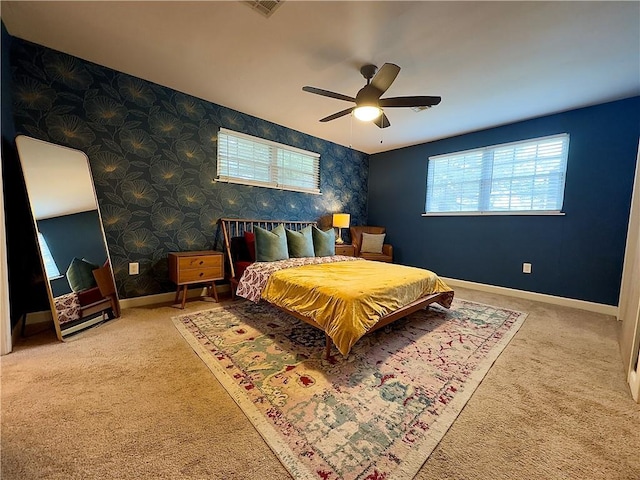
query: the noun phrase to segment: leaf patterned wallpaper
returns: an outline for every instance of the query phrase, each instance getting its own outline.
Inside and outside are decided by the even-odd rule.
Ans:
[[[12,44],[11,60],[13,83],[14,115],[17,133],[81,150],[89,159],[119,294],[122,299],[174,291],[175,287],[168,279],[167,252],[222,248],[216,225],[219,217],[319,221],[334,212],[350,212],[352,225],[365,224],[367,213],[368,155],[179,92],[102,66],[15,38]],[[215,182],[217,133],[220,126],[226,128],[315,152],[321,155],[321,195],[315,195]],[[128,262],[140,262],[140,275],[128,276]]]

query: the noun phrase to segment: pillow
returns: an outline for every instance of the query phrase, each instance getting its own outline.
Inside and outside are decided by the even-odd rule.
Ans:
[[[382,253],[382,249],[384,241],[386,234],[370,234],[362,232],[362,244],[359,252],[366,253]]]
[[[311,226],[308,226],[298,232],[292,230],[286,229],[286,233],[289,255],[291,258],[310,257],[315,257]]]
[[[244,232],[244,236],[245,242],[246,243],[251,261],[255,262],[256,260],[255,236],[255,234],[251,232]]]
[[[271,231],[258,227],[254,227],[255,243],[255,253],[257,262],[265,262],[283,260],[289,258],[285,229],[283,225],[279,225]]]
[[[326,231],[323,231],[312,225],[312,237],[315,256],[319,257],[335,255],[335,230],[332,228]]]
[[[67,279],[72,290],[77,293],[98,286],[93,275],[93,270],[94,270],[100,267],[85,260],[74,257],[69,266],[66,272]]]

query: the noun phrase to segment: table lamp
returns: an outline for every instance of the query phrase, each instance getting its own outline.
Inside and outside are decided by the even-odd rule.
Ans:
[[[350,214],[339,213],[335,213],[333,216],[333,227],[338,227],[338,236],[336,240],[336,244],[343,244],[344,240],[341,237],[341,228],[348,228],[350,223]]]

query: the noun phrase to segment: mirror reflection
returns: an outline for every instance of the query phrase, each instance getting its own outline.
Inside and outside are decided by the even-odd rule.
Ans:
[[[118,317],[120,313],[119,303],[89,165],[88,159],[83,152],[20,135],[16,141],[37,234],[43,268],[46,274],[48,290],[54,323],[59,339],[110,318]]]

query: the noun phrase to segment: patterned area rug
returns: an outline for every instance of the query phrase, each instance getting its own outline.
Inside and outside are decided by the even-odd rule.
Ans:
[[[456,418],[493,363],[524,321],[527,314],[456,299],[450,311],[435,305],[360,339],[346,358],[335,350],[331,361],[324,360],[324,333],[268,305],[245,301],[214,309],[173,317],[176,327],[237,403],[295,479],[385,480],[413,478]]]

